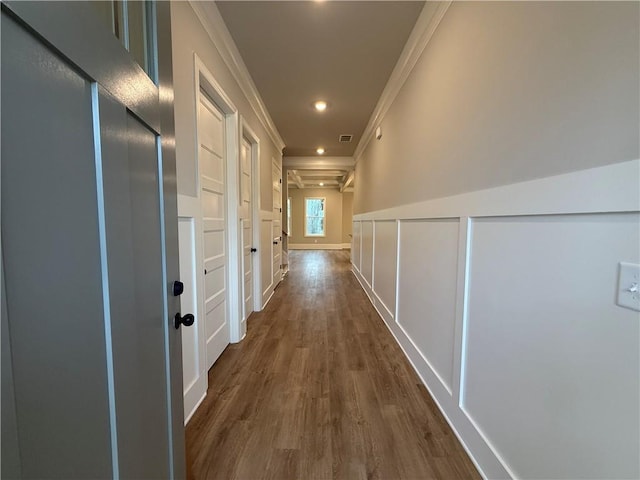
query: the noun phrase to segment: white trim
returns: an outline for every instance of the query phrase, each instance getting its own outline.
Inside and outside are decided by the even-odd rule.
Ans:
[[[471,247],[472,219],[468,217],[460,217],[458,224],[458,245],[456,299],[455,312],[454,341],[454,346],[453,350],[454,360],[452,380],[452,395],[460,407],[461,405],[464,392],[465,363],[466,351],[466,333],[468,314],[469,270],[471,262]]]
[[[194,65],[196,108],[199,113],[200,97],[203,90],[214,102],[224,115],[225,129],[225,223],[227,247],[226,252],[227,274],[226,272],[227,284],[226,293],[228,302],[227,309],[229,328],[229,341],[236,344],[241,337],[240,331],[241,311],[241,301],[240,296],[242,276],[240,272],[241,258],[239,227],[239,218],[237,204],[239,183],[238,179],[239,159],[239,115],[238,110],[223,89],[198,55],[194,52]],[[198,184],[200,182],[200,159],[197,155]],[[198,185],[198,196],[202,186]]]
[[[353,156],[357,163],[364,150],[373,137],[376,129],[388,111],[433,35],[452,2],[451,0],[432,2],[426,3],[412,31],[383,91],[355,150]]]
[[[187,284],[192,283],[195,299],[193,310],[196,320],[191,328],[196,329],[196,344],[195,349],[197,377],[189,383],[185,382],[183,370],[183,404],[185,416],[184,423],[188,421],[206,395],[207,388],[206,361],[206,350],[205,341],[200,341],[205,338],[204,306],[200,300],[204,295],[204,287],[200,279],[201,270],[198,266],[204,264],[203,255],[203,237],[197,233],[202,231],[202,206],[199,198],[178,194],[177,198],[178,212],[178,221],[185,220],[192,222],[192,259],[191,263],[192,271],[190,276],[181,280]],[[182,249],[186,240],[179,233],[179,243]],[[182,343],[183,352],[186,346]],[[181,335],[183,343],[185,337]],[[185,306],[181,301],[182,309]]]
[[[436,370],[403,327],[399,314],[400,263],[402,224],[398,230],[396,277],[396,322],[389,322],[390,313],[384,307],[375,290],[375,260],[372,273],[373,287],[369,285],[357,266],[353,265],[352,270],[372,304],[395,338],[481,474],[485,478],[515,478],[506,458],[502,458],[501,454],[466,410],[461,400],[464,396],[466,343],[467,305],[471,248],[471,236],[474,218],[510,216],[603,214],[612,213],[640,213],[640,159],[473,192],[411,204],[354,216],[354,222],[360,222],[360,241],[362,246],[362,223],[368,221],[384,220],[408,220],[453,218],[460,219],[457,247],[457,277],[455,307],[455,328],[453,348],[454,358],[452,384],[450,390]],[[377,255],[374,229],[373,258]]]
[[[264,309],[271,298],[275,290],[273,266],[273,257],[272,242],[270,241],[268,250],[263,253],[269,258],[269,278],[270,280],[268,286],[264,287],[262,283],[262,279],[260,279],[260,288],[263,290],[260,296],[261,302],[261,306],[260,310]],[[261,209],[259,213],[260,221],[260,229],[263,229],[262,223],[272,221],[277,218],[273,210],[263,210]],[[262,247],[261,242],[258,247],[260,252]],[[272,223],[266,228],[272,229]],[[272,238],[272,230],[269,237]]]
[[[270,289],[271,291],[268,297],[264,302],[263,309],[266,307],[269,302],[273,297],[275,292],[275,289],[270,287],[265,293],[265,296]]]
[[[238,195],[239,133],[239,115],[236,107],[201,59],[194,52],[194,76],[196,127],[196,152],[199,152],[199,139],[198,130],[200,121],[199,114],[202,92],[213,101],[224,117],[225,129],[225,185],[224,189],[225,205],[226,273],[227,321],[229,325],[229,342],[237,342],[240,336],[241,299],[239,294],[242,277],[239,272],[240,259],[238,251],[239,235],[239,219],[238,210],[236,206]],[[197,193],[199,201],[201,196],[200,173],[201,172],[199,155],[196,153],[197,177]],[[202,272],[198,272],[198,279],[201,286],[197,292],[202,295],[197,299],[199,303],[204,303],[204,276]],[[202,228],[196,234],[202,237]],[[206,362],[205,368],[201,375],[206,375]],[[201,304],[202,312],[206,311]],[[206,347],[202,346],[205,351]]]
[[[340,192],[343,193],[348,191],[349,190],[353,191],[353,187],[351,186],[354,180],[355,174],[355,170],[351,170],[346,176],[346,177],[340,186]]]
[[[304,224],[303,229],[305,238],[326,238],[326,214],[326,197],[310,196],[304,196]],[[322,200],[323,204],[323,215],[321,218],[324,220],[322,234],[309,234],[307,231],[307,217],[308,219],[307,210],[307,200]]]
[[[346,248],[350,248],[350,244],[317,244],[311,243],[309,244],[289,244],[288,247],[289,250],[341,250]]]
[[[217,7],[214,2],[207,2],[189,1],[191,7],[216,48],[247,99],[257,117],[269,135],[274,144],[279,151],[284,150],[285,144],[266,108],[237,47]]]
[[[577,213],[632,212],[638,210],[640,205],[640,190],[637,185],[640,174],[640,160],[631,160],[624,162],[538,179],[472,192],[361,214],[354,215],[354,221],[368,220],[472,217],[538,215]]]
[[[418,368],[413,357],[409,353],[402,341],[398,337],[395,332],[384,319],[383,315],[377,307],[368,290],[366,281],[360,274],[358,270],[352,268],[352,272],[370,301],[376,312],[379,315],[401,349],[417,375],[427,390],[448,424],[467,453],[470,459],[480,474],[484,479],[493,478],[517,478],[506,469],[498,474],[490,476],[486,474],[482,467],[472,453],[465,440],[456,426],[455,419],[452,415],[449,415],[435,394],[432,388]],[[504,464],[501,458],[499,458],[501,468]],[[487,440],[482,436],[483,442]]]
[[[184,405],[194,405],[185,416],[184,423],[185,427],[202,402],[206,398],[207,388],[207,375],[200,375],[185,391],[184,395],[185,401]],[[194,399],[191,397],[197,397]]]
[[[226,166],[225,195],[228,243],[227,248],[228,267],[227,276],[230,288],[227,292],[229,303],[229,343],[238,343],[243,335],[241,328],[242,314],[244,301],[241,294],[244,277],[242,270],[242,260],[243,254],[240,231],[240,219],[238,205],[238,201],[240,197],[239,187],[240,143],[240,122],[238,110],[225,116],[226,126],[225,130],[226,136]]]
[[[253,236],[252,241],[253,247],[259,250],[252,255],[252,271],[253,283],[252,287],[253,305],[253,310],[258,311],[262,310],[261,280],[261,272],[262,268],[261,264],[260,239],[261,218],[260,211],[260,140],[256,133],[251,128],[245,118],[241,116],[241,133],[240,142],[243,138],[247,139],[252,146],[251,151],[252,196],[251,201],[251,208],[252,234]]]
[[[300,169],[305,170],[350,170],[354,168],[355,162],[353,157],[325,157],[321,158],[315,157],[292,156],[290,157],[283,157],[282,167],[292,170]]]

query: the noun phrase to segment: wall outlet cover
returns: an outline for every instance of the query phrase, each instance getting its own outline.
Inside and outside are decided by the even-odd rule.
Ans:
[[[617,304],[622,307],[628,308],[633,310],[640,311],[640,265],[624,262],[619,262],[619,269],[618,287],[617,298]]]

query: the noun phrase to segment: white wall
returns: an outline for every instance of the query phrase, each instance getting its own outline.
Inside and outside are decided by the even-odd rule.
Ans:
[[[198,174],[196,131],[196,54],[205,69],[212,74],[214,80],[259,140],[260,149],[259,166],[259,207],[264,221],[257,222],[257,227],[263,227],[265,232],[258,232],[258,238],[266,237],[270,240],[257,245],[262,274],[259,289],[255,298],[266,298],[261,294],[266,290],[268,299],[273,288],[271,273],[272,256],[271,241],[273,213],[272,158],[281,163],[281,152],[263,121],[255,112],[253,105],[234,74],[225,62],[225,58],[212,39],[210,18],[203,14],[203,8],[216,8],[212,5],[195,4],[199,9],[199,18],[190,2],[173,2],[171,7],[173,54],[174,105],[175,109],[178,205],[180,221],[180,260],[181,276],[185,285],[185,291],[181,299],[183,312],[193,312],[196,316],[196,323],[193,328],[183,330],[183,351],[185,410],[185,419],[189,418],[206,393],[207,383],[207,368],[204,359],[204,339],[206,335],[202,328],[204,287],[199,280],[201,276],[203,246],[202,239],[202,209],[198,191]],[[227,258],[228,268],[240,268],[233,258]],[[239,291],[239,285],[228,285],[229,292],[235,288]],[[238,309],[241,301],[239,292],[234,292],[238,300]],[[232,252],[231,245],[227,245],[227,251]],[[208,25],[208,31],[202,21]]]
[[[640,478],[640,314],[616,305],[618,262],[640,263],[640,88],[640,5],[636,2],[452,2],[444,16],[434,14],[429,35],[417,36],[429,41],[410,72],[390,78],[407,78],[401,86],[390,83],[374,116],[382,129],[382,139],[358,146],[354,212],[354,273],[480,470],[487,478]],[[445,12],[440,4],[425,12]]]

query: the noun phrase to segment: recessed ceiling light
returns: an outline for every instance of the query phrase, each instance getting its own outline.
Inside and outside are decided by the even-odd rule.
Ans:
[[[321,147],[317,148],[316,152],[320,155],[324,154],[325,153],[325,149]]]
[[[316,101],[314,105],[314,106],[317,111],[321,112],[325,111],[327,107],[327,103],[324,101]]]
[[[322,181],[320,184],[319,182],[319,186],[324,186],[324,184]]]

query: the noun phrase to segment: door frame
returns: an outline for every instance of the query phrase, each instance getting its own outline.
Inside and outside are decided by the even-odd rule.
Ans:
[[[242,260],[241,237],[239,229],[239,169],[240,147],[241,138],[239,134],[240,128],[240,118],[238,110],[223,89],[198,55],[194,52],[195,109],[196,125],[200,125],[199,108],[202,91],[207,94],[224,116],[225,130],[225,211],[226,247],[225,251],[226,271],[225,275],[227,300],[226,312],[229,325],[229,343],[238,343],[241,339],[241,305],[242,277],[241,272]],[[199,201],[201,201],[200,168],[200,154],[196,153],[197,172],[196,187]],[[199,271],[197,277],[201,286],[197,289],[201,296],[198,304],[204,304],[204,273]],[[195,138],[197,153],[199,142],[197,127]],[[203,305],[202,312],[206,311]],[[203,232],[197,232],[198,236]]]
[[[244,117],[241,117],[241,125],[242,135],[240,141],[244,137],[251,145],[251,178],[252,187],[251,204],[252,240],[253,246],[258,249],[256,255],[252,255],[252,283],[253,311],[262,311],[261,278],[261,273],[260,230],[260,208],[259,204],[260,200],[260,140],[257,134],[253,131]]]

